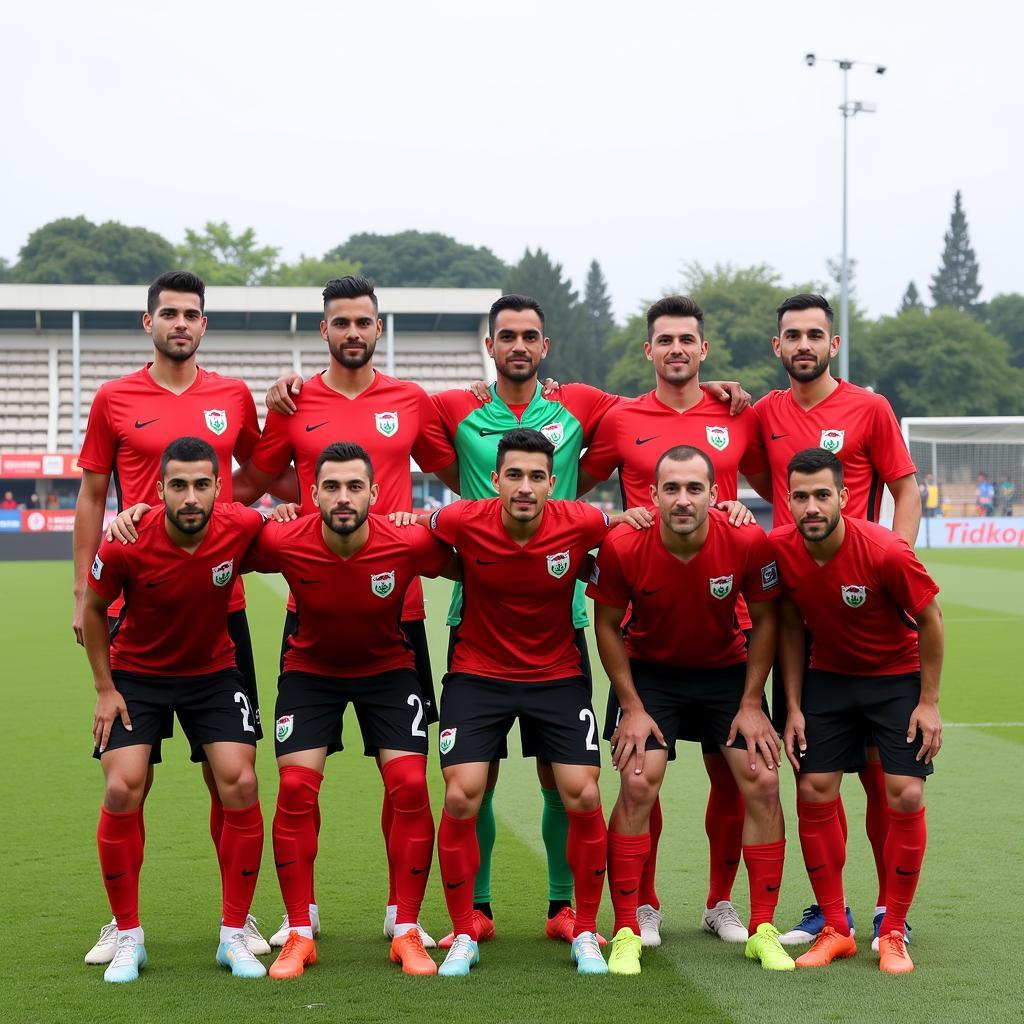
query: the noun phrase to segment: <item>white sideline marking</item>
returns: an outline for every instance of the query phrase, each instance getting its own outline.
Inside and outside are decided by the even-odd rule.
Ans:
[[[988,728],[1016,728],[1024,727],[1024,722],[1018,721],[1011,721],[1007,722],[944,722],[943,726],[948,728],[953,727],[977,728],[981,727]]]

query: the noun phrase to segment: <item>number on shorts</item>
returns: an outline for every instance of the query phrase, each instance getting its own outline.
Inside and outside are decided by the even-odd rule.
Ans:
[[[589,751],[597,751],[599,748],[595,741],[596,737],[596,723],[593,711],[589,708],[582,708],[579,714],[579,721],[588,722],[589,725],[585,749]]]
[[[415,737],[426,737],[426,731],[420,728],[423,720],[424,713],[422,700],[418,695],[410,694],[407,701],[408,705],[416,708],[416,713],[413,720],[411,728],[411,735]]]
[[[251,708],[249,700],[246,694],[238,690],[234,695],[234,699],[235,703],[240,705],[240,709],[243,723],[243,731],[248,732],[255,733],[255,728],[250,724]]]

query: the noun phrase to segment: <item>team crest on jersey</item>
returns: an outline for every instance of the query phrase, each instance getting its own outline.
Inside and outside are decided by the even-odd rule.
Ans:
[[[385,572],[371,575],[370,580],[372,593],[381,598],[385,598],[391,594],[395,585],[395,571]]]
[[[223,435],[228,426],[228,421],[226,411],[215,409],[213,410],[204,410],[205,421],[208,428],[211,432],[218,436]]]
[[[399,426],[398,412],[392,411],[390,412],[381,412],[375,413],[376,430],[385,437],[392,437],[398,432]]]
[[[294,727],[294,715],[287,715],[277,718],[275,725],[275,737],[278,743],[283,743],[292,735]]]
[[[100,580],[105,563],[100,558],[98,554],[97,554],[94,559],[91,569],[91,574],[96,581]]]
[[[212,568],[211,572],[214,585],[221,587],[225,586],[231,581],[233,574],[233,558]]]
[[[711,595],[717,599],[723,599],[728,596],[732,589],[733,585],[733,575],[710,578],[709,583]]]
[[[716,450],[722,451],[729,445],[729,433],[727,427],[717,426],[706,426],[706,432],[707,440]]]
[[[826,429],[821,432],[819,447],[829,452],[838,453],[843,447],[845,430]]]
[[[856,608],[862,606],[866,600],[866,586],[841,586],[842,597],[845,604],[852,608]]]
[[[457,728],[452,728],[441,730],[439,738],[439,750],[442,755],[448,754],[453,748],[456,742]]]
[[[563,439],[564,435],[563,423],[559,422],[553,422],[542,427],[540,432],[557,448]]]
[[[565,551],[546,555],[547,566],[547,570],[550,575],[558,579],[562,578],[570,568],[570,554],[568,550]]]

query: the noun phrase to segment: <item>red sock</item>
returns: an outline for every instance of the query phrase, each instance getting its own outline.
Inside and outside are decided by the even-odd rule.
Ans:
[[[393,811],[393,819],[388,842],[389,861],[394,865],[397,911],[396,924],[415,924],[418,919],[432,862],[434,841],[434,823],[430,808],[426,777],[426,755],[411,754],[390,760],[382,768],[382,774]]]
[[[785,850],[785,838],[771,843],[743,846],[742,851],[748,874],[750,897],[750,918],[748,924],[748,932],[752,936],[761,923],[772,923],[778,900],[783,873]]]
[[[141,843],[144,850],[146,838],[146,832],[144,818],[144,804],[141,804],[138,809],[137,813],[138,817],[138,829]]]
[[[258,877],[264,841],[264,824],[260,804],[256,803],[241,809],[224,808],[224,826],[221,837],[220,849],[222,869],[222,922],[225,927],[243,929],[250,909]]]
[[[650,814],[649,821],[650,851],[641,876],[638,897],[638,905],[650,905],[656,910],[660,909],[660,903],[655,888],[655,881],[657,853],[663,826],[662,810],[659,797],[655,801]]]
[[[799,833],[803,855],[816,901],[824,913],[826,924],[845,936],[850,933],[846,916],[842,874],[846,852],[838,815],[838,799],[825,802],[806,802],[798,799]]]
[[[597,932],[596,917],[600,905],[607,864],[607,830],[601,806],[589,812],[575,812],[567,809],[569,823],[566,854],[568,863],[573,875],[576,900],[576,913],[574,929],[574,937],[586,932]]]
[[[866,795],[866,808],[865,823],[866,831],[873,853],[878,881],[878,895],[876,906],[887,906],[886,891],[887,876],[885,850],[890,826],[889,810],[886,792],[884,771],[879,761],[869,761],[859,776]]]
[[[390,852],[390,837],[394,816],[394,810],[390,795],[385,787],[381,811],[381,830],[384,837],[388,872],[388,888],[387,905],[391,906],[397,904],[397,897],[395,865]],[[382,779],[384,776],[384,765],[381,769]]]
[[[318,840],[321,828],[321,817],[318,799],[313,809],[313,818],[315,833]],[[314,872],[315,864],[310,869],[310,878],[309,899],[308,901],[310,905],[316,905],[316,900],[314,882]]]
[[[451,917],[455,934],[466,934],[474,939],[478,938],[473,909],[473,891],[475,876],[480,864],[480,853],[476,833],[476,817],[455,820],[443,810],[437,840],[439,861],[446,903]]]
[[[613,933],[626,926],[639,936],[640,931],[636,916],[640,878],[649,857],[651,846],[651,834],[627,835],[608,830],[608,879],[614,913]]]
[[[705,758],[705,765],[711,784],[705,819],[705,826],[710,848],[710,877],[706,905],[709,910],[719,902],[730,900],[742,853],[742,831],[746,812],[744,802],[728,764],[723,756]]]
[[[309,898],[311,890],[311,877],[318,846],[314,812],[323,775],[315,770],[293,765],[280,768],[280,784],[272,832],[274,854],[278,877],[290,925],[294,927],[310,927]]]
[[[142,849],[138,821],[138,810],[127,812],[113,812],[101,807],[97,836],[100,867],[112,912],[121,931],[140,927],[138,898],[139,876],[142,860]]]
[[[889,810],[890,829],[885,848],[885,857],[888,868],[886,912],[880,927],[880,934],[885,935],[894,930],[902,934],[905,929],[905,921],[917,887],[927,841],[925,810],[923,805],[917,812],[907,813]]]
[[[848,827],[844,804],[840,795],[837,799],[837,809],[844,845],[848,842]]]

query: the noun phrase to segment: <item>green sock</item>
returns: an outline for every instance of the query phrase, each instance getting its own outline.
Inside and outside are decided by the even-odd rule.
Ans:
[[[566,851],[568,834],[568,816],[557,790],[541,787],[544,802],[541,829],[547,857],[548,877],[548,900],[572,900],[574,892],[573,876],[567,861]]]
[[[494,789],[485,790],[477,817],[476,831],[480,852],[480,865],[476,875],[473,899],[475,903],[489,903],[491,899],[491,872],[492,856],[496,835],[496,821],[493,808]]]

